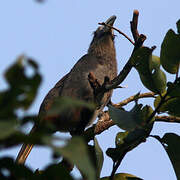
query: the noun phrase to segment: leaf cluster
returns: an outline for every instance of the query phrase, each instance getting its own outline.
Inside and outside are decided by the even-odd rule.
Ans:
[[[180,21],[177,22],[177,34],[172,30],[168,31],[162,43],[161,47],[161,51],[160,58],[152,54],[154,49],[154,48],[145,47],[141,47],[134,51],[130,59],[131,62],[137,71],[140,77],[142,84],[148,89],[158,95],[154,99],[154,109],[148,105],[143,106],[142,104],[138,104],[139,93],[134,96],[135,105],[130,111],[126,111],[123,107],[114,107],[111,105],[109,105],[109,114],[115,124],[125,131],[117,133],[115,141],[116,147],[114,148],[110,148],[105,152],[112,160],[114,165],[110,179],[115,176],[115,173],[126,153],[133,149],[141,143],[146,141],[146,138],[149,137],[155,121],[155,115],[158,113],[166,113],[173,116],[180,117],[179,108],[180,110],[180,77],[179,79],[178,74],[180,63],[180,28]],[[180,161],[179,158],[180,148],[176,148],[175,144],[177,143],[179,146],[179,136],[174,134],[166,133],[163,138],[156,136],[152,136],[157,138],[161,143],[167,152],[170,158],[176,172],[177,178],[180,178],[179,173],[180,171],[179,166]],[[167,82],[166,74],[167,73],[175,74],[175,82]],[[166,72],[161,69],[161,64]]]

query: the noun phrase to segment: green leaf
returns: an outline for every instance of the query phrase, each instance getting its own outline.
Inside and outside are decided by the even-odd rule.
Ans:
[[[160,68],[160,57],[153,55],[152,56],[149,63],[149,68],[151,72],[154,68],[155,69]]]
[[[73,180],[72,176],[70,174],[67,169],[62,166],[59,164],[53,164],[49,166],[44,170],[39,172],[38,170],[39,175],[42,179],[43,180],[50,180],[50,179],[54,180],[58,179],[56,180],[60,179],[67,180]]]
[[[110,105],[108,105],[109,109],[109,114],[111,118],[121,129],[129,131],[134,130],[136,128],[141,127],[146,124],[146,121],[153,111],[151,107],[150,106],[146,106],[142,108],[143,105],[142,104],[138,104],[136,103],[134,107],[129,111],[125,111],[120,109],[118,109]]]
[[[129,132],[127,131],[125,132],[121,132],[117,133],[115,141],[116,147],[118,147],[122,145],[124,142],[125,144],[124,140],[127,136]]]
[[[141,113],[141,119],[142,117],[143,121],[141,121],[145,123],[141,125],[146,125],[147,120],[149,120],[149,118],[153,112],[153,110],[151,106],[150,106],[147,105],[143,107]],[[153,117],[150,121],[151,124],[155,119],[155,117]]]
[[[33,59],[29,58],[28,59],[29,66],[30,64],[32,66],[34,70],[38,70],[39,66],[38,65]]]
[[[165,91],[166,85],[166,76],[164,72],[160,69],[157,68],[152,71],[154,73],[147,75],[139,74],[140,76],[141,81],[144,85],[147,88],[152,91],[156,93],[161,94]]]
[[[165,101],[161,106],[158,111],[159,112],[166,112],[171,115],[178,116],[180,117],[180,110],[179,112],[180,106],[180,97],[173,97],[167,96]],[[161,100],[161,97],[159,96],[155,99],[154,103],[155,109],[158,106]]]
[[[171,115],[180,117],[180,110],[179,112],[180,106],[180,97],[178,98],[174,98],[170,99],[165,103],[163,105],[161,109],[160,107],[160,110],[167,111],[169,115],[170,114]]]
[[[165,149],[168,154],[174,168],[177,178],[178,179],[180,179],[180,136],[177,135],[173,133],[166,133],[161,140],[162,144],[163,142],[164,144]]]
[[[143,73],[144,71],[145,69],[145,71],[148,70],[149,65],[148,67],[146,62],[145,64],[145,60],[149,59],[149,57],[152,53],[152,49],[151,49],[147,47],[142,47],[138,49],[133,53],[133,55],[131,57],[131,63],[137,68],[140,73]],[[144,70],[141,66],[138,65],[141,63],[143,63],[145,67],[144,66]]]
[[[168,114],[176,116],[180,116],[180,110],[179,112],[180,106],[180,80],[177,80],[177,81],[173,83],[169,82],[167,84],[168,87],[167,92],[168,95],[166,97],[163,103],[159,109],[158,108],[158,112],[167,112]],[[156,109],[161,101],[161,97],[159,96],[157,96],[154,102],[154,105]]]
[[[13,111],[18,108],[27,109],[29,108],[36,96],[38,88],[41,82],[41,77],[39,73],[37,68],[38,68],[36,63],[31,60],[26,59],[24,56],[20,56],[14,64],[9,67],[5,73],[5,78],[9,85],[9,89],[2,93],[1,93],[0,97],[1,101],[0,104],[0,108],[4,106],[5,103],[7,108],[11,107],[11,111]],[[33,71],[30,75],[27,70],[30,68]],[[10,110],[8,110],[7,115],[8,113]]]
[[[162,65],[164,69],[168,72],[172,74],[176,74],[178,71],[180,63],[180,34],[176,34],[171,28],[167,33],[163,41],[161,46],[160,59]],[[179,23],[177,24],[179,28]]]
[[[14,87],[17,85],[21,84],[22,83],[20,82],[25,80],[24,74],[23,76],[24,70],[24,63],[22,63],[26,60],[24,60],[24,56],[22,55],[23,56],[19,56],[19,57],[14,64],[13,64],[6,70],[5,75],[6,80],[8,83],[9,84]],[[18,81],[15,81],[15,79],[17,80],[18,78]]]
[[[100,176],[100,174],[103,166],[104,158],[103,152],[96,138],[94,138],[94,144],[96,156],[97,162],[97,171],[98,179]]]
[[[122,152],[119,148],[108,148],[106,151],[107,156],[108,156],[113,160],[111,161],[116,162],[119,158],[120,156],[121,158]]]
[[[153,123],[151,123],[149,124],[143,128],[138,128],[132,131],[122,133],[118,133],[115,140],[116,146],[116,148],[108,148],[106,152],[106,154],[114,161],[112,162],[117,162],[122,156],[131,150],[136,147],[141,143],[145,141],[146,138],[150,133],[152,129],[153,125]]]
[[[154,107],[157,108],[159,104],[160,103],[162,98],[161,97],[160,95],[156,97],[154,101]],[[159,108],[158,112],[162,112],[164,111],[161,111]],[[161,96],[163,97],[166,93],[165,93]],[[164,103],[167,101],[165,100],[164,99],[165,102]],[[167,97],[166,98],[167,100]]]
[[[178,80],[176,80],[178,81],[174,83],[168,82],[167,85],[168,87],[167,92],[169,96],[174,97],[180,97],[180,79]]]
[[[16,164],[12,158],[4,158],[0,159],[0,171],[1,179],[26,179],[28,177],[30,179],[32,179],[33,175],[33,172],[28,168],[20,164]],[[6,176],[3,175],[4,170],[6,170],[8,173],[8,175]]]
[[[11,135],[16,131],[17,125],[17,121],[15,120],[10,120],[4,121],[6,120],[0,120],[0,133],[1,131],[0,136],[0,140],[4,139],[5,138],[6,138]]]
[[[152,55],[152,49],[145,47],[144,47],[134,52],[131,62],[132,61],[135,67],[139,74],[141,80],[144,86],[150,90],[156,93],[160,94],[164,92],[166,87],[166,76],[162,70],[160,70],[160,58],[156,56]]]
[[[129,112],[127,111],[123,111],[125,110],[118,109],[110,105],[107,107],[109,107],[108,112],[109,110],[109,114],[112,120],[122,129],[129,131],[134,129],[138,127],[142,122],[142,118],[140,116],[142,105],[143,104],[136,104]]]
[[[142,180],[142,179],[130,174],[124,173],[117,173],[116,175],[115,173],[113,180]],[[99,180],[109,180],[109,177],[104,177]]]
[[[67,159],[70,163],[75,164],[80,171],[86,176],[88,180],[95,180],[96,178],[96,173],[90,158],[88,152],[87,146],[81,137],[73,137],[67,144],[65,147],[59,147],[52,144],[53,142],[46,141],[45,143],[51,147],[52,147],[55,153],[59,153],[60,154]]]
[[[19,131],[13,129],[11,134],[10,134],[7,136],[0,139],[0,150],[13,147],[14,146],[16,146],[25,142],[30,143],[28,142],[32,142],[32,141],[28,140],[31,138],[27,135],[26,135]],[[34,143],[34,140],[33,142]]]

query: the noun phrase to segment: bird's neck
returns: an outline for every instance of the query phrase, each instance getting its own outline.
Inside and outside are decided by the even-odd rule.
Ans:
[[[114,58],[116,55],[114,44],[114,43],[110,37],[107,37],[103,39],[98,41],[92,42],[94,41],[92,41],[88,50],[88,54],[92,54],[98,57],[107,57],[111,58],[112,57]]]

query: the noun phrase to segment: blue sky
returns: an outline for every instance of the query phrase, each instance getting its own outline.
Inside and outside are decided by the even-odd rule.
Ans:
[[[13,0],[0,1],[0,20],[1,24],[0,33],[0,79],[1,89],[7,86],[2,77],[4,71],[10,64],[14,62],[15,58],[22,53],[33,58],[39,63],[41,72],[43,76],[43,81],[36,100],[28,113],[37,113],[40,105],[45,95],[63,75],[67,73],[80,57],[86,53],[92,37],[92,32],[98,27],[98,23],[106,20],[109,16],[114,15],[118,16],[114,26],[131,36],[130,32],[129,23],[132,17],[132,13],[134,9],[138,9],[140,13],[139,22],[139,32],[147,35],[147,39],[144,45],[151,46],[156,45],[157,47],[153,54],[159,55],[160,51],[160,46],[164,36],[168,29],[172,28],[176,30],[175,22],[180,18],[179,8],[180,6],[180,0],[155,0],[148,1],[138,0],[134,1],[128,0],[124,1],[110,0],[112,1],[102,0],[47,0],[46,3],[37,3],[32,0]],[[148,138],[147,142],[142,144],[137,148],[126,155],[118,172],[124,172],[136,175],[146,180],[158,179],[169,180],[176,180],[176,178],[169,159],[159,143],[152,138]],[[132,70],[127,79],[122,85],[129,87],[126,89],[116,90],[112,98],[113,102],[118,102],[123,99],[140,91],[143,92],[149,91],[143,87],[136,71]],[[46,167],[50,159],[50,151],[45,148],[34,148],[27,161],[27,164],[34,169]],[[116,36],[116,45],[118,64],[118,70],[120,71],[130,55],[133,47],[127,40],[115,32]],[[114,146],[114,140],[115,134],[121,130],[114,127],[97,137],[104,151],[110,146]],[[167,132],[172,132],[180,134],[180,124],[171,124],[157,123],[153,129],[152,134],[162,135]],[[110,159],[106,157],[102,173],[102,177],[110,174],[112,164]],[[1,156],[5,154],[15,157],[19,149],[15,148],[2,153]],[[148,100],[142,102],[148,104],[153,104]],[[172,76],[168,76],[168,79],[172,79]]]

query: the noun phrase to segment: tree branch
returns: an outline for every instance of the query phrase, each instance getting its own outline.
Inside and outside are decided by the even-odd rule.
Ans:
[[[180,123],[180,117],[172,116],[155,116],[155,121],[158,122],[162,122],[175,123]]]
[[[131,102],[135,100],[135,99],[147,98],[152,98],[150,97],[155,98],[155,95],[157,95],[153,92],[148,92],[146,93],[139,94],[138,98],[136,96],[136,95],[131,96],[128,98],[124,100],[117,104],[113,104],[113,106],[116,106],[114,107],[119,108],[126,105]]]
[[[138,21],[139,11],[138,10],[134,10],[133,14],[133,18],[131,22],[130,23],[131,27],[131,31],[134,39],[135,41],[136,43],[139,37],[139,34],[137,29]]]
[[[89,141],[94,139],[95,136],[100,134],[106,130],[107,130],[114,125],[115,125],[114,121],[110,119],[109,113],[106,111],[104,112],[102,112],[99,116],[98,122],[89,128],[83,133],[83,137],[85,137],[86,141],[89,142]]]
[[[134,45],[136,44],[132,41],[134,40],[132,40],[124,33],[118,29],[110,25],[103,22],[102,23],[98,23],[99,25],[103,25],[111,28],[115,30],[120,34],[122,35],[127,39]]]
[[[95,136],[100,134],[106,130],[107,130],[111,127],[115,125],[114,121],[111,119],[110,118],[109,114],[106,110],[105,112],[102,112],[99,118],[98,122],[91,127],[86,130],[84,134],[84,135],[88,141],[92,140],[94,137]],[[155,116],[155,122],[159,122],[174,123],[180,123],[180,117],[170,116]]]

